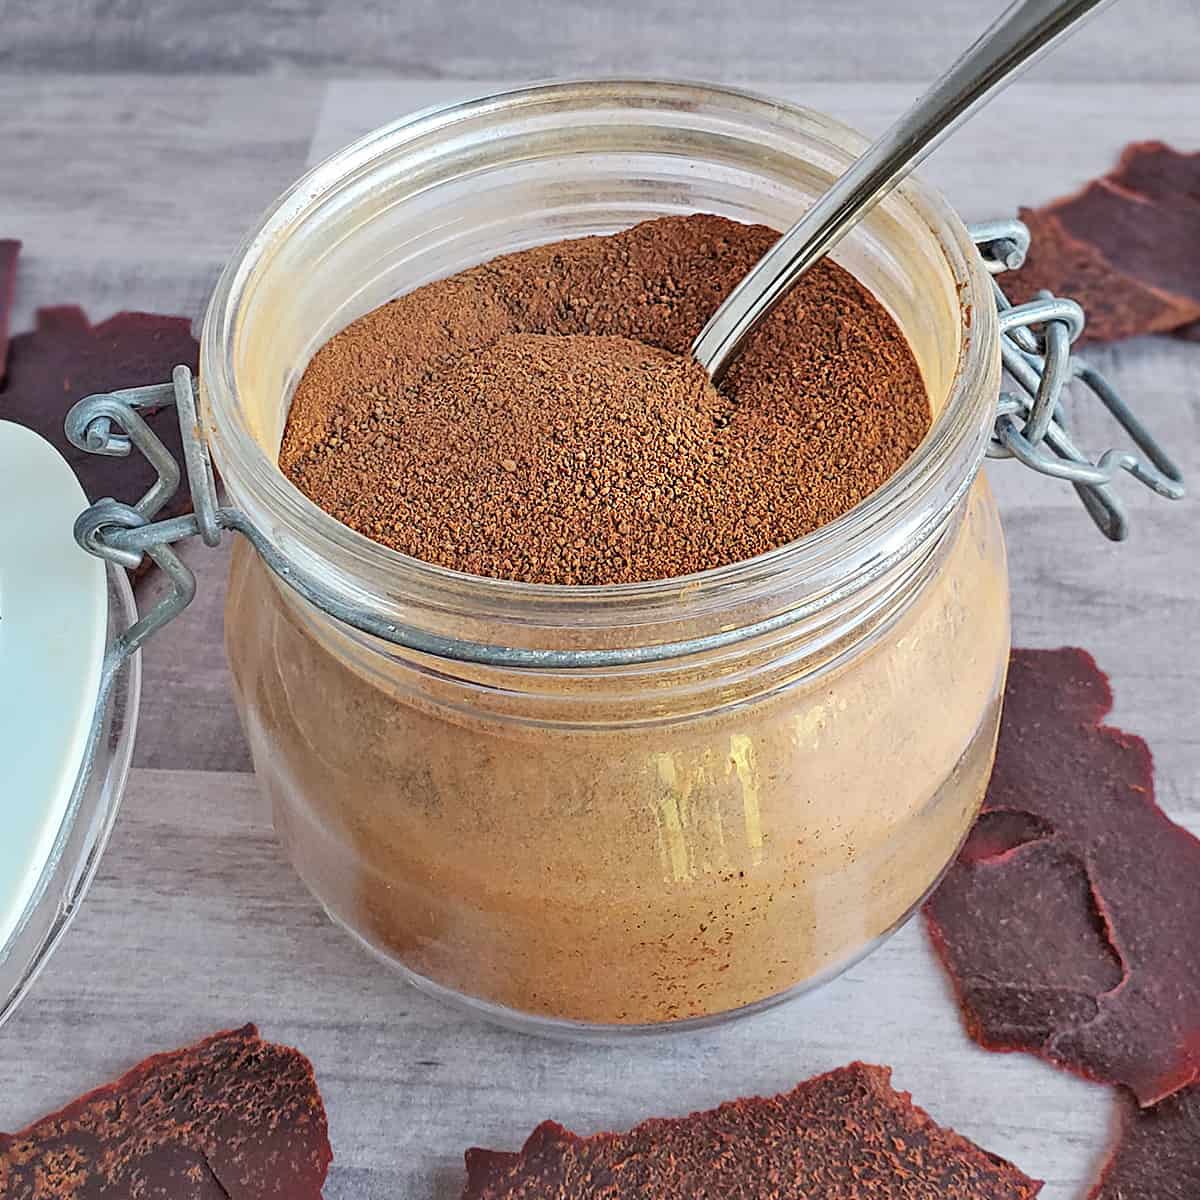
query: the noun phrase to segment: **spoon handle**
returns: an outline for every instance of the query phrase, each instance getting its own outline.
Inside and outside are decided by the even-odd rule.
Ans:
[[[715,312],[693,343],[692,354],[718,383],[744,340],[779,302],[799,276],[837,242],[945,138],[1026,67],[1090,15],[1107,6],[1113,0],[1016,0],[923,96],[862,154],[752,268]]]

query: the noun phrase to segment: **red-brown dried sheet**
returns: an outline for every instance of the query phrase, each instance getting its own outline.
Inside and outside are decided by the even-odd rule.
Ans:
[[[17,257],[20,252],[20,242],[0,238],[0,384],[4,383],[5,368],[8,358],[8,327],[12,319],[12,300],[17,291]]]
[[[1129,1094],[1122,1091],[1119,1101],[1122,1107],[1121,1132],[1096,1186],[1089,1194],[1089,1200],[1196,1200],[1200,1195],[1200,1085],[1178,1091],[1152,1108],[1140,1108]]]
[[[309,1061],[297,1051],[262,1040],[252,1025],[218,1034],[195,1045],[148,1059],[113,1083],[87,1095],[16,1134],[0,1134],[0,1195],[8,1200],[106,1200],[119,1197],[144,1200],[319,1200],[331,1156],[325,1114]]]
[[[10,337],[6,377],[0,387],[0,417],[31,427],[56,446],[76,472],[90,500],[111,497],[130,504],[138,501],[155,480],[154,470],[136,449],[124,458],[97,455],[78,450],[67,441],[64,431],[65,415],[76,401],[92,393],[170,381],[172,368],[180,362],[197,369],[198,347],[186,318],[126,311],[92,327],[81,308],[65,306],[39,309],[34,331]],[[177,459],[182,462],[182,449],[174,406],[141,413]],[[186,479],[162,516],[177,515],[191,510]]]
[[[940,1125],[890,1086],[890,1069],[857,1063],[804,1082],[781,1096],[737,1100],[684,1118],[647,1120],[626,1133],[604,1133],[582,1139],[549,1120],[538,1126],[518,1153],[473,1149],[466,1153],[467,1180],[462,1200],[622,1200],[623,1196],[664,1200],[934,1200],[1023,1200],[1036,1195],[1042,1186],[1009,1163]]]
[[[1155,803],[1151,754],[1142,739],[1099,723],[1113,704],[1108,681],[1086,651],[1013,651],[994,773],[980,818],[960,856],[925,909],[935,946],[954,983],[970,1034],[989,1050],[1026,1050],[1092,1079],[1127,1085],[1148,1106],[1200,1077],[1200,841],[1170,820]]]
[[[8,342],[12,308],[14,302],[17,259],[21,245],[20,241],[0,239],[0,384],[2,384],[5,376]]]
[[[1088,316],[1082,341],[1110,341],[1147,333],[1180,331],[1182,336],[1197,337],[1200,319],[1200,153],[1182,154],[1158,141],[1127,145],[1115,170],[1077,192],[1035,210],[1023,209],[1020,215],[1030,228],[1033,242],[1024,268],[1003,280],[1005,288],[1016,302],[1031,299],[1041,288],[1078,300]]]

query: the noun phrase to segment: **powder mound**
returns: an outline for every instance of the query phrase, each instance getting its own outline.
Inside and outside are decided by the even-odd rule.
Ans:
[[[10,1200],[89,1200],[93,1197],[135,1197],[146,1200],[319,1200],[331,1157],[325,1114],[309,1061],[297,1051],[259,1039],[253,1025],[215,1035],[192,1046],[148,1059],[118,1080],[79,1099],[16,1134],[0,1134],[0,1194]]]
[[[398,486],[373,498],[373,532],[404,552],[479,575],[587,584],[626,576],[632,571],[629,532],[636,528],[644,540],[640,561],[652,565],[668,544],[673,527],[691,528],[705,519],[704,486],[729,456],[715,436],[730,407],[696,363],[621,337],[570,338],[541,335],[507,335],[450,366],[403,411],[380,418],[369,449],[384,456]],[[340,438],[354,456],[363,439],[354,428],[343,426]],[[353,521],[356,509],[335,504],[333,515]],[[544,535],[535,542],[524,535],[531,519]],[[707,547],[701,542],[690,551],[700,563]],[[680,477],[694,480],[691,491],[679,488]],[[665,557],[655,571],[673,566]]]
[[[1200,314],[1200,153],[1182,154],[1158,141],[1127,145],[1115,170],[1075,193],[1035,210],[1022,209],[1020,216],[1029,226],[1033,240],[1026,265],[1004,283],[1014,301],[1024,302],[1044,288],[1080,301],[1088,317],[1082,341],[1109,341],[1148,333],[1178,331],[1184,336],[1198,337]]]
[[[1193,1200],[1200,1195],[1200,1085],[1179,1091],[1151,1108],[1140,1108],[1126,1092],[1120,1093],[1121,1129],[1117,1142],[1088,1200]]]
[[[618,1200],[625,1197],[683,1200],[705,1197],[739,1200],[992,1200],[1023,1200],[1037,1195],[1041,1186],[1009,1163],[940,1125],[890,1086],[890,1068],[856,1063],[805,1082],[778,1097],[741,1099],[684,1118],[648,1120],[626,1133],[603,1133],[582,1139],[551,1121],[537,1127],[518,1154],[477,1149],[467,1150],[464,1200]]]
[[[931,417],[921,375],[906,341],[885,309],[845,271],[830,262],[817,263],[750,342],[718,393],[687,355],[691,341],[719,302],[778,236],[770,229],[701,215],[661,218],[613,235],[562,242],[508,255],[401,297],[356,321],[315,354],[297,390],[283,440],[279,464],[295,485],[343,523],[405,554],[472,574],[542,583],[611,584],[674,577],[746,559],[792,541],[849,510],[891,476],[924,437]]]
[[[1092,1079],[1127,1085],[1146,1106],[1200,1079],[1200,956],[1194,952],[1200,920],[1200,841],[1168,819],[1155,802],[1151,755],[1141,739],[1099,723],[1113,704],[1108,681],[1084,650],[1013,651],[995,766],[981,816],[952,869],[925,908],[934,944],[955,985],[971,1036],[991,1050],[1026,1050]]]

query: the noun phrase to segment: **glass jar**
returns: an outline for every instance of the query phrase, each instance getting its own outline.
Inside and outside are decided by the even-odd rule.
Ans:
[[[685,578],[610,587],[555,587],[471,577],[405,557],[341,525],[292,487],[275,465],[291,395],[312,353],[342,326],[398,294],[498,254],[549,240],[611,231],[658,215],[699,211],[785,228],[866,143],[828,117],[733,91],[673,83],[603,82],[543,86],[426,113],[371,134],[309,173],[269,213],[223,274],[206,318],[201,351],[201,422],[231,499],[278,550],[336,597],[332,612],[368,612],[378,628],[408,630],[411,649],[368,634],[312,605],[238,541],[225,617],[228,654],[257,772],[292,862],[333,918],[421,986],[537,1029],[657,1028],[751,1011],[824,981],[867,952],[914,911],[953,857],[980,804],[990,770],[1010,639],[1005,554],[995,506],[980,471],[1000,383],[997,317],[989,277],[962,223],[932,190],[911,180],[884,201],[832,254],[886,305],[912,345],[930,394],[935,423],[914,456],[874,495],[828,526],[768,555]]]

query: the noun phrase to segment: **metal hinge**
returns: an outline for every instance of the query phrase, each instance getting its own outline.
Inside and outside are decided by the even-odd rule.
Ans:
[[[1123,470],[1164,498],[1181,499],[1185,491],[1180,470],[1100,372],[1070,349],[1083,330],[1085,318],[1079,304],[1044,291],[1035,300],[1014,307],[993,277],[993,287],[999,315],[1002,361],[1009,378],[1021,391],[1001,391],[989,457],[1015,458],[1034,471],[1072,483],[1091,517],[1108,538],[1119,542],[1129,535],[1125,508],[1110,486]],[[1074,381],[1082,384],[1101,402],[1145,457],[1127,450],[1108,449],[1093,461],[1073,443],[1062,403],[1063,390]],[[1012,220],[971,226],[970,233],[993,276],[1022,266],[1030,241],[1029,229],[1020,221]]]

